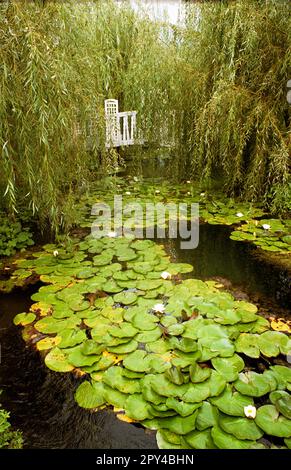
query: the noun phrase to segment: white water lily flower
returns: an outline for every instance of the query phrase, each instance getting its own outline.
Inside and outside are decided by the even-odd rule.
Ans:
[[[200,195],[200,196],[204,197],[205,196],[205,192],[201,192]]]
[[[253,405],[249,405],[244,407],[244,413],[247,418],[250,418],[255,419],[256,415],[256,407],[252,406]]]
[[[111,231],[107,233],[107,235],[109,238],[113,238],[117,237],[117,233],[113,231]]]
[[[164,279],[171,279],[171,274],[169,272],[165,271],[161,273],[161,277]]]
[[[125,194],[127,195],[131,195],[131,192],[130,191],[126,191]]]
[[[192,182],[189,180],[187,180],[186,183],[189,184]]]
[[[136,183],[137,182],[139,181],[138,177],[134,176],[133,179]]]
[[[60,254],[59,253],[56,249],[54,252],[53,250],[53,256],[56,257]]]
[[[235,216],[239,217],[243,217],[244,214],[240,212],[239,212],[235,214],[237,215]]]
[[[270,230],[271,226],[268,224],[263,224],[262,226],[264,230]]]
[[[191,191],[190,193],[188,190],[187,195],[191,195]]]
[[[155,190],[155,193],[158,194],[161,192],[159,190]]]
[[[164,304],[160,304],[162,303],[159,304],[155,304],[152,309],[156,312],[160,313],[164,313],[165,312],[165,308]]]

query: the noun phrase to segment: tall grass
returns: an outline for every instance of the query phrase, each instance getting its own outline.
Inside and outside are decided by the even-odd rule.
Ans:
[[[121,109],[138,110],[138,125],[146,141],[157,144],[166,140],[168,131],[175,143],[175,162],[172,168],[173,176],[179,180],[190,173],[201,181],[221,176],[227,192],[255,200],[264,198],[273,210],[284,210],[290,201],[290,114],[286,98],[286,88],[291,41],[291,12],[287,1],[264,1],[202,2],[189,6],[185,28],[172,27],[138,16],[125,4],[121,6],[112,1],[21,2],[13,1],[0,3],[0,188],[3,206],[12,214],[27,207],[38,216],[42,228],[50,227],[56,233],[72,223],[72,207],[74,198],[90,181],[116,165],[116,153],[104,151],[104,131],[103,108],[104,98],[119,98]],[[93,116],[93,147],[88,150],[88,139],[85,133]]]

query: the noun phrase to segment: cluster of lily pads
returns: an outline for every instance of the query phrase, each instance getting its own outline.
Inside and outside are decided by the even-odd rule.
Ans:
[[[261,220],[251,220],[247,223],[242,225],[236,230],[232,232],[230,238],[237,241],[250,241],[262,249],[267,251],[284,253],[285,252],[291,252],[291,220],[281,221],[277,219],[263,219]]]
[[[188,203],[190,208],[190,203],[199,203],[199,210],[200,220],[213,225],[232,225],[237,227],[231,234],[231,240],[252,242],[263,250],[287,254],[291,253],[291,219],[283,220],[268,218],[261,219],[267,214],[260,206],[249,203],[238,202],[231,198],[226,197],[220,192],[201,192],[198,186],[189,181],[182,184],[172,184],[165,182],[158,186],[147,180],[113,178],[110,185],[98,184],[95,189],[91,191],[89,195],[84,195],[76,207],[79,215],[79,226],[84,227],[91,227],[96,220],[94,216],[88,217],[88,212],[96,202],[106,202],[113,210],[113,194],[122,195],[125,204],[133,202],[139,203],[143,208],[147,202],[160,203]],[[140,221],[144,228],[151,226],[160,225],[158,212],[151,218]],[[166,226],[171,218],[171,213],[166,213]],[[192,216],[189,211],[181,216],[189,218]],[[103,222],[99,217],[99,223]]]
[[[140,423],[145,427],[157,431],[157,442],[160,448],[228,448],[291,447],[291,370],[282,361],[291,353],[291,341],[287,334],[270,330],[269,322],[257,313],[257,307],[251,303],[235,300],[231,294],[220,290],[216,282],[182,278],[182,274],[192,272],[192,266],[184,263],[173,263],[162,247],[150,240],[140,240],[127,237],[116,237],[112,235],[96,240],[90,234],[82,240],[76,240],[70,251],[48,244],[42,251],[33,254],[30,259],[17,260],[18,269],[15,274],[36,273],[44,284],[32,298],[35,302],[28,313],[17,314],[13,323],[24,326],[23,337],[40,351],[48,368],[60,373],[73,372],[84,379],[75,392],[76,402],[83,408],[94,410],[111,406],[121,419]]]

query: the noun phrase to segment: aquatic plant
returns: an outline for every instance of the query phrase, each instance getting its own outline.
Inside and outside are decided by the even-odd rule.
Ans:
[[[0,449],[18,449],[22,448],[23,440],[21,432],[13,430],[10,423],[9,424],[9,419],[10,413],[3,409],[0,404]]]
[[[221,290],[214,281],[205,282],[195,279],[183,279],[180,273],[191,271],[189,265],[172,263],[162,246],[151,241],[120,237],[107,237],[95,240],[90,234],[83,239],[75,239],[69,252],[51,243],[28,259],[16,260],[17,268],[38,274],[44,284],[32,298],[35,302],[28,313],[18,314],[13,322],[24,327],[23,336],[28,343],[32,339],[49,369],[64,373],[73,372],[85,378],[75,392],[75,400],[82,408],[94,410],[110,405],[120,418],[129,422],[139,422],[145,427],[157,431],[157,441],[160,448],[265,448],[267,439],[271,447],[290,446],[291,428],[289,410],[291,380],[290,369],[282,363],[283,357],[291,353],[291,341],[287,334],[271,330],[268,320],[259,315],[257,307],[249,302],[235,300],[231,294]],[[175,272],[175,278],[165,279],[161,274]],[[277,438],[276,445],[272,443],[273,436]]]

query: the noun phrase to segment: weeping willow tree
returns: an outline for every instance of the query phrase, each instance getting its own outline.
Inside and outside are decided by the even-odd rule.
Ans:
[[[126,68],[132,45],[135,25],[133,11],[123,8],[121,17],[112,8],[111,2],[37,2],[27,2],[9,1],[0,5],[0,157],[0,190],[3,197],[2,204],[13,214],[28,206],[39,219],[41,228],[51,227],[54,232],[70,224],[72,217],[72,202],[77,190],[109,166],[115,164],[115,153],[104,152],[104,139],[103,104],[106,97],[121,97],[123,92],[121,75]],[[93,148],[88,151],[88,136],[86,131],[89,126],[95,131]]]
[[[290,8],[287,2],[246,0],[227,2],[200,2],[189,5],[185,26],[170,26],[165,22],[153,22],[148,17],[136,14],[125,1],[122,5],[113,1],[58,1],[35,2],[11,0],[0,4],[0,180],[1,203],[11,215],[28,207],[38,218],[42,228],[50,227],[54,232],[69,226],[74,221],[73,204],[78,191],[116,165],[118,155],[104,148],[104,98],[118,98],[121,110],[138,110],[138,127],[143,138],[151,144],[171,143],[176,157],[171,168],[174,178],[181,179],[190,173],[202,182],[220,175],[227,193],[254,200],[263,199],[275,210],[287,208],[290,200],[290,115],[286,97],[291,40]],[[88,149],[88,133],[94,136]]]
[[[194,175],[206,178],[219,174],[223,176],[225,188],[229,194],[238,195],[251,200],[265,199],[270,204],[272,209],[290,208],[291,193],[290,176],[290,158],[291,140],[290,111],[286,98],[286,86],[290,71],[291,41],[291,9],[288,1],[266,1],[262,2],[245,0],[232,2],[214,2],[200,5],[199,23],[197,28],[197,17],[189,13],[186,35],[183,42],[181,53],[189,67],[192,85],[188,84],[186,88],[191,90],[188,97],[192,125],[188,123],[189,149],[186,160]]]

